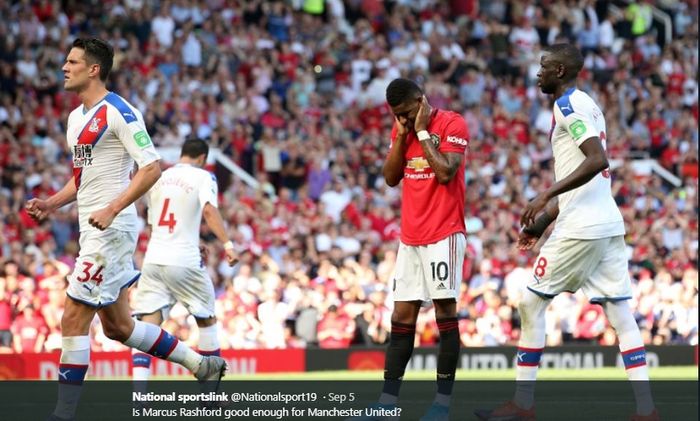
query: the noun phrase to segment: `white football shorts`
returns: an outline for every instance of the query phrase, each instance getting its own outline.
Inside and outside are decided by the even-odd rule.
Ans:
[[[93,230],[81,232],[79,240],[80,249],[73,272],[68,277],[69,283],[67,293],[69,297],[79,302],[98,308],[112,304],[116,301],[122,289],[128,287],[138,280],[139,273],[134,267],[133,258],[137,240],[137,232],[123,231],[108,228],[103,231]]]
[[[163,311],[163,319],[167,318],[167,313],[176,302],[183,304],[190,314],[197,318],[209,318],[215,316],[215,293],[212,281],[205,268],[200,267],[196,268],[153,264],[143,264],[141,277],[131,299],[132,308],[135,315],[149,314],[159,311]]]
[[[400,242],[392,282],[394,301],[424,301],[440,299],[457,299],[463,275],[462,271],[466,246],[466,236],[462,233],[455,233],[436,243],[418,246],[411,246]]]
[[[619,236],[589,240],[559,238],[552,236],[545,242],[534,265],[532,278],[527,288],[545,298],[552,298],[562,292],[575,292],[581,288],[591,302],[597,303],[630,299],[632,295],[624,240],[623,236]]]

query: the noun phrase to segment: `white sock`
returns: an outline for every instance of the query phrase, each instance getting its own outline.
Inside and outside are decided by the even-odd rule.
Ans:
[[[206,327],[199,327],[199,341],[198,345],[200,354],[205,355],[213,355],[220,356],[220,347],[218,335],[218,328],[216,324]]]
[[[133,390],[136,392],[146,393],[147,385],[150,375],[151,355],[142,352],[136,348],[132,348],[132,368]]]
[[[136,320],[133,331],[130,336],[124,343],[126,345],[156,357],[177,363],[184,366],[194,373],[198,370],[203,357],[188,346],[158,326]]]
[[[84,379],[88,369],[90,350],[90,339],[88,335],[82,336],[62,337],[62,351],[60,359],[58,374],[58,398],[54,413],[57,416],[61,418],[72,419],[75,415],[81,392]]]
[[[616,331],[623,362],[635,396],[638,415],[649,415],[655,410],[650,388],[648,369],[643,341],[638,327],[627,300],[616,302],[605,302],[603,308],[610,323]]]
[[[528,290],[524,294],[519,306],[519,311],[521,319],[521,336],[517,350],[516,381],[516,389],[513,401],[519,408],[529,409],[534,406],[534,390],[538,367],[545,343],[545,312],[549,301]]]

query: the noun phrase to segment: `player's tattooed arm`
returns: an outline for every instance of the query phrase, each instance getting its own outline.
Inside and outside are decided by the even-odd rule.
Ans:
[[[440,184],[446,184],[450,182],[455,175],[461,164],[465,154],[450,152],[444,154],[438,151],[431,139],[420,141],[420,143],[424,154],[437,179]]]
[[[425,156],[437,179],[440,184],[445,184],[451,181],[459,168],[465,155],[459,153],[449,153],[444,154],[438,151],[437,147],[430,138],[421,139],[421,135],[418,135],[419,140]],[[432,109],[425,96],[423,96],[421,104],[415,120],[414,127],[417,133],[427,130]]]

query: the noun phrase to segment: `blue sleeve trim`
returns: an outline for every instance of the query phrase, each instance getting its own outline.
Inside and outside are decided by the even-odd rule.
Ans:
[[[118,95],[112,92],[110,92],[105,99],[108,103],[115,107],[123,117],[127,124],[137,121],[136,115],[135,114],[125,101],[125,100]]]

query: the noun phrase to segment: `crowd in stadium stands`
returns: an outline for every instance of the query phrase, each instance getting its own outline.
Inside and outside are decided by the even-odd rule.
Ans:
[[[72,176],[64,131],[68,114],[80,101],[62,89],[62,62],[73,38],[87,34],[109,40],[117,50],[109,87],[140,108],[156,146],[177,148],[188,135],[203,138],[256,178],[261,187],[252,188],[217,164],[221,208],[242,261],[231,269],[221,258],[221,245],[203,228],[210,272],[216,286],[222,348],[342,347],[385,343],[390,325],[392,272],[399,233],[399,188],[387,188],[381,175],[393,118],[383,101],[387,83],[401,74],[421,82],[432,105],[463,113],[471,136],[466,172],[468,248],[458,309],[463,346],[516,344],[519,333],[518,300],[537,254],[515,250],[520,210],[553,179],[552,155],[548,139],[552,116],[551,102],[534,84],[542,46],[562,41],[575,41],[587,54],[579,88],[589,92],[603,108],[607,125],[607,151],[613,164],[613,192],[625,218],[635,314],[647,344],[698,344],[698,1],[616,2],[585,0],[508,1],[248,0],[101,1],[84,8],[78,1],[23,0],[0,3],[0,344],[0,352],[27,352],[59,349],[66,281],[78,249],[76,206],[67,206],[41,225],[34,223],[22,209],[27,199],[55,194]],[[581,294],[562,294],[554,299],[547,313],[548,345],[576,342],[614,344],[615,337],[599,306],[590,304]],[[195,345],[197,328],[183,307],[175,306],[163,327]],[[419,316],[417,344],[434,345],[439,336],[429,305]],[[677,186],[656,174],[636,171],[632,162],[639,158],[652,158],[682,182]],[[666,42],[664,27],[650,18],[652,2],[673,18],[672,41]],[[95,319],[93,350],[125,349],[121,344],[107,339]],[[149,233],[145,221],[134,263],[140,267]]]

